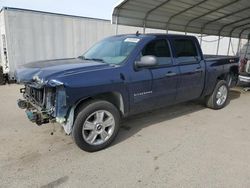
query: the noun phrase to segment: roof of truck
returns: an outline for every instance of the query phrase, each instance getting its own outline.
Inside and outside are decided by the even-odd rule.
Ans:
[[[137,37],[135,36],[140,37],[150,37],[148,36],[159,37],[164,36],[172,38],[170,37],[192,37],[196,38],[197,37],[190,35],[176,34],[172,34],[156,33],[149,33],[143,34],[140,33],[136,34],[125,34],[115,35],[119,37],[120,36],[126,36]]]

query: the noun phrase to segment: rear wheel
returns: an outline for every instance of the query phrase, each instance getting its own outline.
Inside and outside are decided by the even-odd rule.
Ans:
[[[229,91],[228,83],[226,81],[222,80],[220,80],[216,85],[216,86],[212,94],[207,97],[206,102],[206,106],[212,109],[220,109],[224,107],[227,103]]]
[[[78,147],[79,147],[83,150],[91,152],[97,151],[105,148],[110,145],[117,135],[119,128],[120,119],[120,115],[118,111],[114,105],[106,101],[92,101],[82,106],[77,115],[74,125],[72,133],[73,138]]]

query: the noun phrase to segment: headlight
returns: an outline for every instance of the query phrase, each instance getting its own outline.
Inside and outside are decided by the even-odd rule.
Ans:
[[[39,84],[43,84],[44,82],[44,80],[39,78],[39,76],[38,75],[34,75],[32,79],[33,79],[33,81]]]
[[[52,87],[61,86],[63,85],[63,83],[57,80],[53,79],[49,81],[48,84],[48,85]]]

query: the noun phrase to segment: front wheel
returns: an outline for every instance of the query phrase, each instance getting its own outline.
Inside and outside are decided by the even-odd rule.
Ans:
[[[227,103],[229,91],[229,88],[227,82],[223,80],[220,80],[216,85],[216,86],[212,94],[207,97],[206,102],[206,106],[212,109],[220,109],[224,107]]]
[[[91,152],[97,151],[105,148],[110,145],[117,135],[119,128],[120,120],[120,116],[119,112],[116,107],[112,104],[106,101],[92,101],[87,104],[83,105],[76,117],[72,132],[73,138],[78,147],[79,147],[83,150]]]

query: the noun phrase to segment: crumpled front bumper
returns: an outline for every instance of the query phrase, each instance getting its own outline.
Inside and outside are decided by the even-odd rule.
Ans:
[[[25,88],[21,89],[20,92],[24,95],[24,99],[19,99],[17,103],[19,108],[25,110],[27,116],[30,121],[37,124],[38,125],[40,125],[48,123],[58,123],[62,125],[66,133],[66,134],[70,134],[72,130],[73,123],[74,117],[74,107],[69,107],[67,104],[65,88],[61,85],[55,85],[59,83],[53,82],[54,83],[53,87],[48,88],[44,88],[44,93],[41,98],[40,103],[37,103],[33,96],[30,95],[29,91],[29,86],[25,86]]]
[[[39,125],[45,124],[50,122],[51,117],[47,114],[46,113],[39,110],[40,109],[36,107],[31,103],[26,100],[20,99],[17,102],[18,106],[20,109],[24,109],[27,116],[30,121]]]

